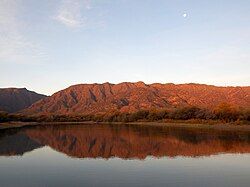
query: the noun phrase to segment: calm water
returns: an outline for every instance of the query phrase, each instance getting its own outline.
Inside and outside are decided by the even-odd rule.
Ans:
[[[165,127],[149,127],[121,125],[61,125],[53,126],[33,127],[0,131],[0,186],[120,186],[228,186],[250,186],[250,132],[237,132],[213,130]]]

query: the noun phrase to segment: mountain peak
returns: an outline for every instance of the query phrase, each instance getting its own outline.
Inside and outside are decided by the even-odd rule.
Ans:
[[[133,84],[137,85],[135,86],[142,87],[146,87],[147,86],[143,81],[139,81]]]

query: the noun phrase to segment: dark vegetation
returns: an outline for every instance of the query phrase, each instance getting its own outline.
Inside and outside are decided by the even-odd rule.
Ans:
[[[177,120],[201,120],[205,121],[212,120],[218,120],[225,123],[239,121],[250,121],[250,110],[236,108],[228,104],[223,103],[212,110],[203,108],[193,107],[188,107],[180,108],[169,110],[141,110],[134,113],[121,113],[116,111],[109,113],[104,114],[88,115],[51,115],[31,116],[27,116],[15,114],[9,114],[4,112],[0,112],[0,122],[16,121],[29,122],[80,122],[85,121],[108,122],[124,122],[147,121],[154,121]]]

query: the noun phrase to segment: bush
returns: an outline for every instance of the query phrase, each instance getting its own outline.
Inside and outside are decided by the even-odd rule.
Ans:
[[[214,112],[217,119],[224,120],[228,122],[232,121],[236,121],[240,116],[240,112],[234,107],[233,106],[226,103],[223,103],[219,105],[215,108]]]
[[[168,118],[169,116],[168,117],[168,112],[165,110],[161,110],[159,111],[150,111],[147,117],[148,120],[151,121],[156,121]]]
[[[178,119],[183,120],[193,119],[197,118],[197,117],[200,112],[202,110],[196,107],[185,107],[183,108],[177,109],[173,112],[172,113],[170,116],[170,118],[174,119]]]

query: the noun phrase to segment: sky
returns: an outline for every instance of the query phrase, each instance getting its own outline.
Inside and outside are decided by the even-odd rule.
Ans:
[[[98,83],[111,82],[111,83],[144,81],[146,83],[199,83],[223,86],[250,86],[250,0],[211,0],[207,1],[193,0],[52,0],[0,0],[0,87],[25,87],[30,90],[49,95],[71,85],[82,83]]]

